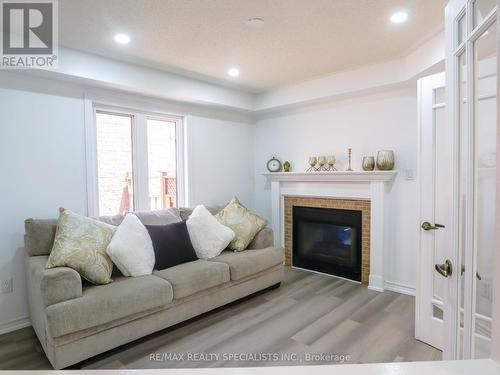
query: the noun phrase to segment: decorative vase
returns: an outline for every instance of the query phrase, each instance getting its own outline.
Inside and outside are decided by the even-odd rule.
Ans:
[[[373,171],[375,167],[375,160],[373,156],[364,156],[362,162],[362,169],[365,171]]]
[[[376,163],[377,169],[382,170],[392,170],[394,167],[395,161],[394,156],[394,152],[391,150],[380,150],[382,151],[378,151]]]

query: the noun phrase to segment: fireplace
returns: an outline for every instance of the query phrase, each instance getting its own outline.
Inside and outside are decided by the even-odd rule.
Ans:
[[[292,257],[293,265],[297,267],[341,277],[360,282],[362,281],[361,271],[362,257],[362,211],[319,207],[313,207],[293,206],[293,253]]]
[[[396,171],[366,171],[337,172],[299,172],[265,173],[264,175],[270,184],[271,194],[272,225],[274,232],[274,243],[285,247],[285,265],[290,266],[299,266],[293,263],[293,206],[320,208],[329,208],[358,211],[362,211],[361,268],[361,283],[368,286],[371,290],[383,291],[386,283],[384,271],[385,258],[396,251],[393,247],[394,232],[388,229],[392,224],[391,210],[392,200],[391,195],[392,183],[397,173]]]
[[[369,285],[370,275],[370,271],[371,227],[371,201],[364,199],[345,199],[314,197],[294,196],[286,196],[284,199],[284,216],[285,262],[287,266],[297,267],[314,270],[318,272],[329,273],[328,271],[319,271],[310,267],[300,266],[293,260],[294,248],[294,238],[296,231],[294,231],[294,211],[295,207],[302,208],[315,208],[320,210],[327,209],[333,209],[340,212],[361,212],[361,283],[365,285]],[[312,222],[313,224],[318,221],[318,216],[314,216]],[[345,223],[336,226],[352,227]],[[359,245],[359,236],[355,240]]]

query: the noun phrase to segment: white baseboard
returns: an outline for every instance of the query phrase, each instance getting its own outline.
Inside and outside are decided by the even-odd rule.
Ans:
[[[414,286],[395,282],[388,281],[384,281],[384,288],[391,291],[413,296],[415,296],[416,292],[416,288]]]
[[[30,326],[31,324],[29,317],[30,316],[25,316],[4,322],[0,322],[0,335],[14,331],[23,328]]]
[[[383,279],[381,276],[377,275],[371,275],[370,273],[369,278],[369,284],[368,289],[369,289],[381,292],[384,290],[384,284]]]

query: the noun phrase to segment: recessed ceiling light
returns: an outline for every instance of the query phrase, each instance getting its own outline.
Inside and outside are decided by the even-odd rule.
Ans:
[[[238,77],[240,73],[239,70],[240,69],[234,68],[230,68],[227,72],[228,75],[232,77]]]
[[[264,26],[264,21],[263,19],[258,17],[253,17],[255,18],[250,18],[246,21],[246,25],[253,28],[260,28]]]
[[[127,34],[119,33],[114,36],[114,38],[115,42],[119,44],[127,44],[130,42],[130,38]]]
[[[408,19],[408,13],[403,11],[401,11],[393,14],[392,14],[390,19],[392,23],[398,24],[403,23]]]

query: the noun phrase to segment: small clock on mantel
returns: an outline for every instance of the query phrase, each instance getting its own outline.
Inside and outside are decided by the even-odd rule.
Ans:
[[[280,172],[282,169],[282,165],[280,161],[278,160],[276,156],[272,156],[270,160],[267,163],[267,168],[271,173]]]

